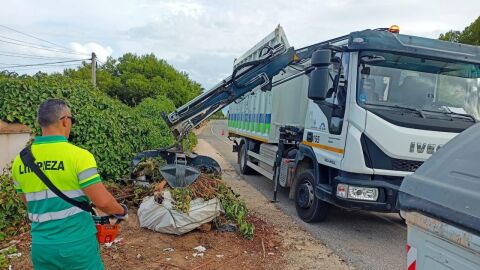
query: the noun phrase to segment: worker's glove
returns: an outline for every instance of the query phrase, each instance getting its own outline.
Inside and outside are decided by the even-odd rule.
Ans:
[[[122,203],[120,203],[120,204],[124,210],[124,214],[122,215],[113,215],[114,218],[118,220],[127,220],[128,218],[128,209],[126,205]]]

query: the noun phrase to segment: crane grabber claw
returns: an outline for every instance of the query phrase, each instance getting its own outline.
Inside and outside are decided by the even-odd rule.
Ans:
[[[179,145],[176,145],[171,147],[161,149],[144,151],[136,155],[132,162],[132,166],[135,167],[144,160],[150,158],[158,158],[164,161],[165,165],[159,168],[160,173],[170,186],[175,188],[180,187],[185,187],[191,184],[199,177],[201,173],[214,174],[218,175],[221,174],[221,166],[213,158],[202,155],[198,155],[195,153],[184,153]]]

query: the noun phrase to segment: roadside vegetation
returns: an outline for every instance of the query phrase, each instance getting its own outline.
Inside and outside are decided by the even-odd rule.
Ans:
[[[173,144],[174,139],[161,116],[162,111],[168,113],[198,95],[202,90],[199,84],[189,79],[185,73],[179,72],[165,62],[152,55],[137,56],[129,53],[117,59],[111,58],[98,68],[97,87],[93,87],[90,81],[90,67],[86,64],[75,70],[69,69],[60,74],[49,74],[40,73],[30,76],[4,72],[0,74],[0,119],[7,122],[24,124],[32,128],[34,134],[39,135],[41,130],[36,122],[36,110],[41,102],[50,98],[61,98],[68,102],[77,121],[72,130],[70,141],[74,144],[89,150],[96,156],[100,174],[104,180],[114,182],[129,174],[131,161],[135,154],[144,150],[160,148]],[[8,170],[0,177],[0,241],[22,232],[27,221],[25,208],[15,193]],[[191,149],[196,143],[196,138],[193,133],[183,142],[186,149]]]

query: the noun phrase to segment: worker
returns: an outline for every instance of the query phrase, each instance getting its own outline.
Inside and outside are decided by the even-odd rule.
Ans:
[[[31,236],[32,240],[31,255],[33,265],[36,270],[51,269],[104,269],[100,255],[99,246],[96,236],[97,231],[91,213],[85,211],[68,203],[53,193],[29,168],[24,165],[18,155],[13,162],[12,173],[15,187],[27,207],[29,219],[31,220]],[[71,129],[76,121],[64,100],[50,99],[40,105],[37,119],[42,131],[42,136],[36,136],[31,148],[37,164],[44,173],[57,188],[67,196],[79,201],[90,201],[101,211],[118,219],[127,219],[127,207],[118,203],[115,199],[107,190],[103,184],[97,170],[97,165],[93,155],[88,151],[68,142]]]

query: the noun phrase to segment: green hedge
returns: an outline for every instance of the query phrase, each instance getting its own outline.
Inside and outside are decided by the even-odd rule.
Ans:
[[[95,155],[102,177],[106,179],[117,179],[128,173],[131,160],[136,153],[169,145],[174,141],[169,130],[159,114],[163,111],[169,112],[175,109],[173,103],[165,97],[148,98],[143,101],[134,109],[100,91],[84,80],[78,80],[59,75],[38,74],[33,76],[23,76],[0,74],[0,119],[9,122],[19,122],[30,126],[36,134],[40,134],[40,130],[36,122],[36,112],[40,103],[49,98],[60,98],[65,100],[70,104],[73,114],[77,120],[77,124],[73,127],[70,141],[74,144],[89,150]]]
[[[17,196],[16,192],[11,180],[10,176],[5,174],[0,176],[0,243],[6,238],[10,236],[24,232],[26,229],[27,220],[26,211],[25,207],[19,196]],[[1,270],[1,263],[0,268]]]

